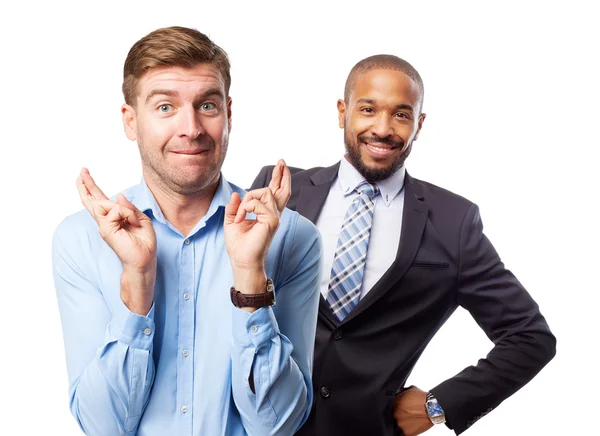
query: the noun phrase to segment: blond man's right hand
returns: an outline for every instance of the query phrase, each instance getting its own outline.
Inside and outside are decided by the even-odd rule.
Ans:
[[[123,268],[123,273],[121,281],[121,296],[125,304],[134,312],[145,315],[151,307],[156,270],[156,235],[150,219],[120,193],[116,201],[111,201],[95,183],[88,170],[84,168],[77,180],[77,186],[82,203],[97,223],[99,232],[104,241],[108,244],[122,262]]]

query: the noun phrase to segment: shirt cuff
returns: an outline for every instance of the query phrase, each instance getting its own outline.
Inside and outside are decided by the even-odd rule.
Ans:
[[[244,348],[254,346],[256,350],[266,344],[279,334],[279,328],[274,314],[271,307],[262,307],[251,313],[235,307],[233,307],[232,326],[234,344]]]
[[[152,349],[155,328],[155,324],[153,319],[154,315],[154,303],[148,314],[144,316],[130,312],[125,320],[122,328],[116,327],[114,322],[111,322],[111,334],[119,341],[131,347],[148,351]]]

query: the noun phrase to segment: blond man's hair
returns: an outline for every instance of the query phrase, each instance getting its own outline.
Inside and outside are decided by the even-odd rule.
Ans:
[[[176,26],[165,28],[160,28],[150,33],[135,43],[130,50],[124,64],[122,89],[126,103],[135,107],[137,84],[141,77],[149,70],[156,67],[175,66],[186,68],[190,68],[202,63],[208,63],[213,65],[219,70],[225,85],[225,92],[228,96],[231,82],[229,60],[225,51],[218,46],[206,35],[194,29]]]

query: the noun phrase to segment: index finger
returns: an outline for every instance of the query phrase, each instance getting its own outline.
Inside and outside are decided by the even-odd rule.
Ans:
[[[91,196],[93,200],[104,200],[109,199],[103,192],[96,184],[94,180],[90,174],[88,168],[83,168],[80,173],[81,179],[84,185],[88,192]]]
[[[268,186],[271,190],[274,195],[280,187],[283,175],[283,173],[281,164],[281,160],[276,163],[273,169],[271,180]]]
[[[76,184],[80,198],[82,203],[89,212],[94,216],[93,212],[92,197],[87,188],[83,182],[81,175],[76,179]]]
[[[280,211],[281,212],[287,203],[291,194],[291,173],[284,160],[282,160],[283,173],[281,182],[280,186],[281,190],[281,197],[285,196],[285,203],[281,206]]]
[[[266,206],[270,210],[275,214],[278,215],[277,209],[277,205],[274,196],[272,192],[269,188],[261,188],[250,191],[247,191],[242,200],[238,209],[236,217],[234,220],[235,224],[241,222],[245,217],[246,212],[244,208],[245,204],[253,200],[257,200]]]
[[[284,160],[282,158],[274,168],[272,178],[269,187],[274,195],[278,211],[281,213],[285,207],[290,197],[291,191],[291,173]]]

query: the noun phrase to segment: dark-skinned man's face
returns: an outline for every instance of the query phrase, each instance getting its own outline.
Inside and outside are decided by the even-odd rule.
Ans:
[[[410,77],[399,71],[383,69],[377,69],[356,75],[354,86],[347,101],[338,100],[339,126],[343,128],[347,159],[367,180],[374,182],[388,178],[403,165],[411,150],[412,143],[417,137],[426,115],[421,113],[421,92],[419,87]]]

